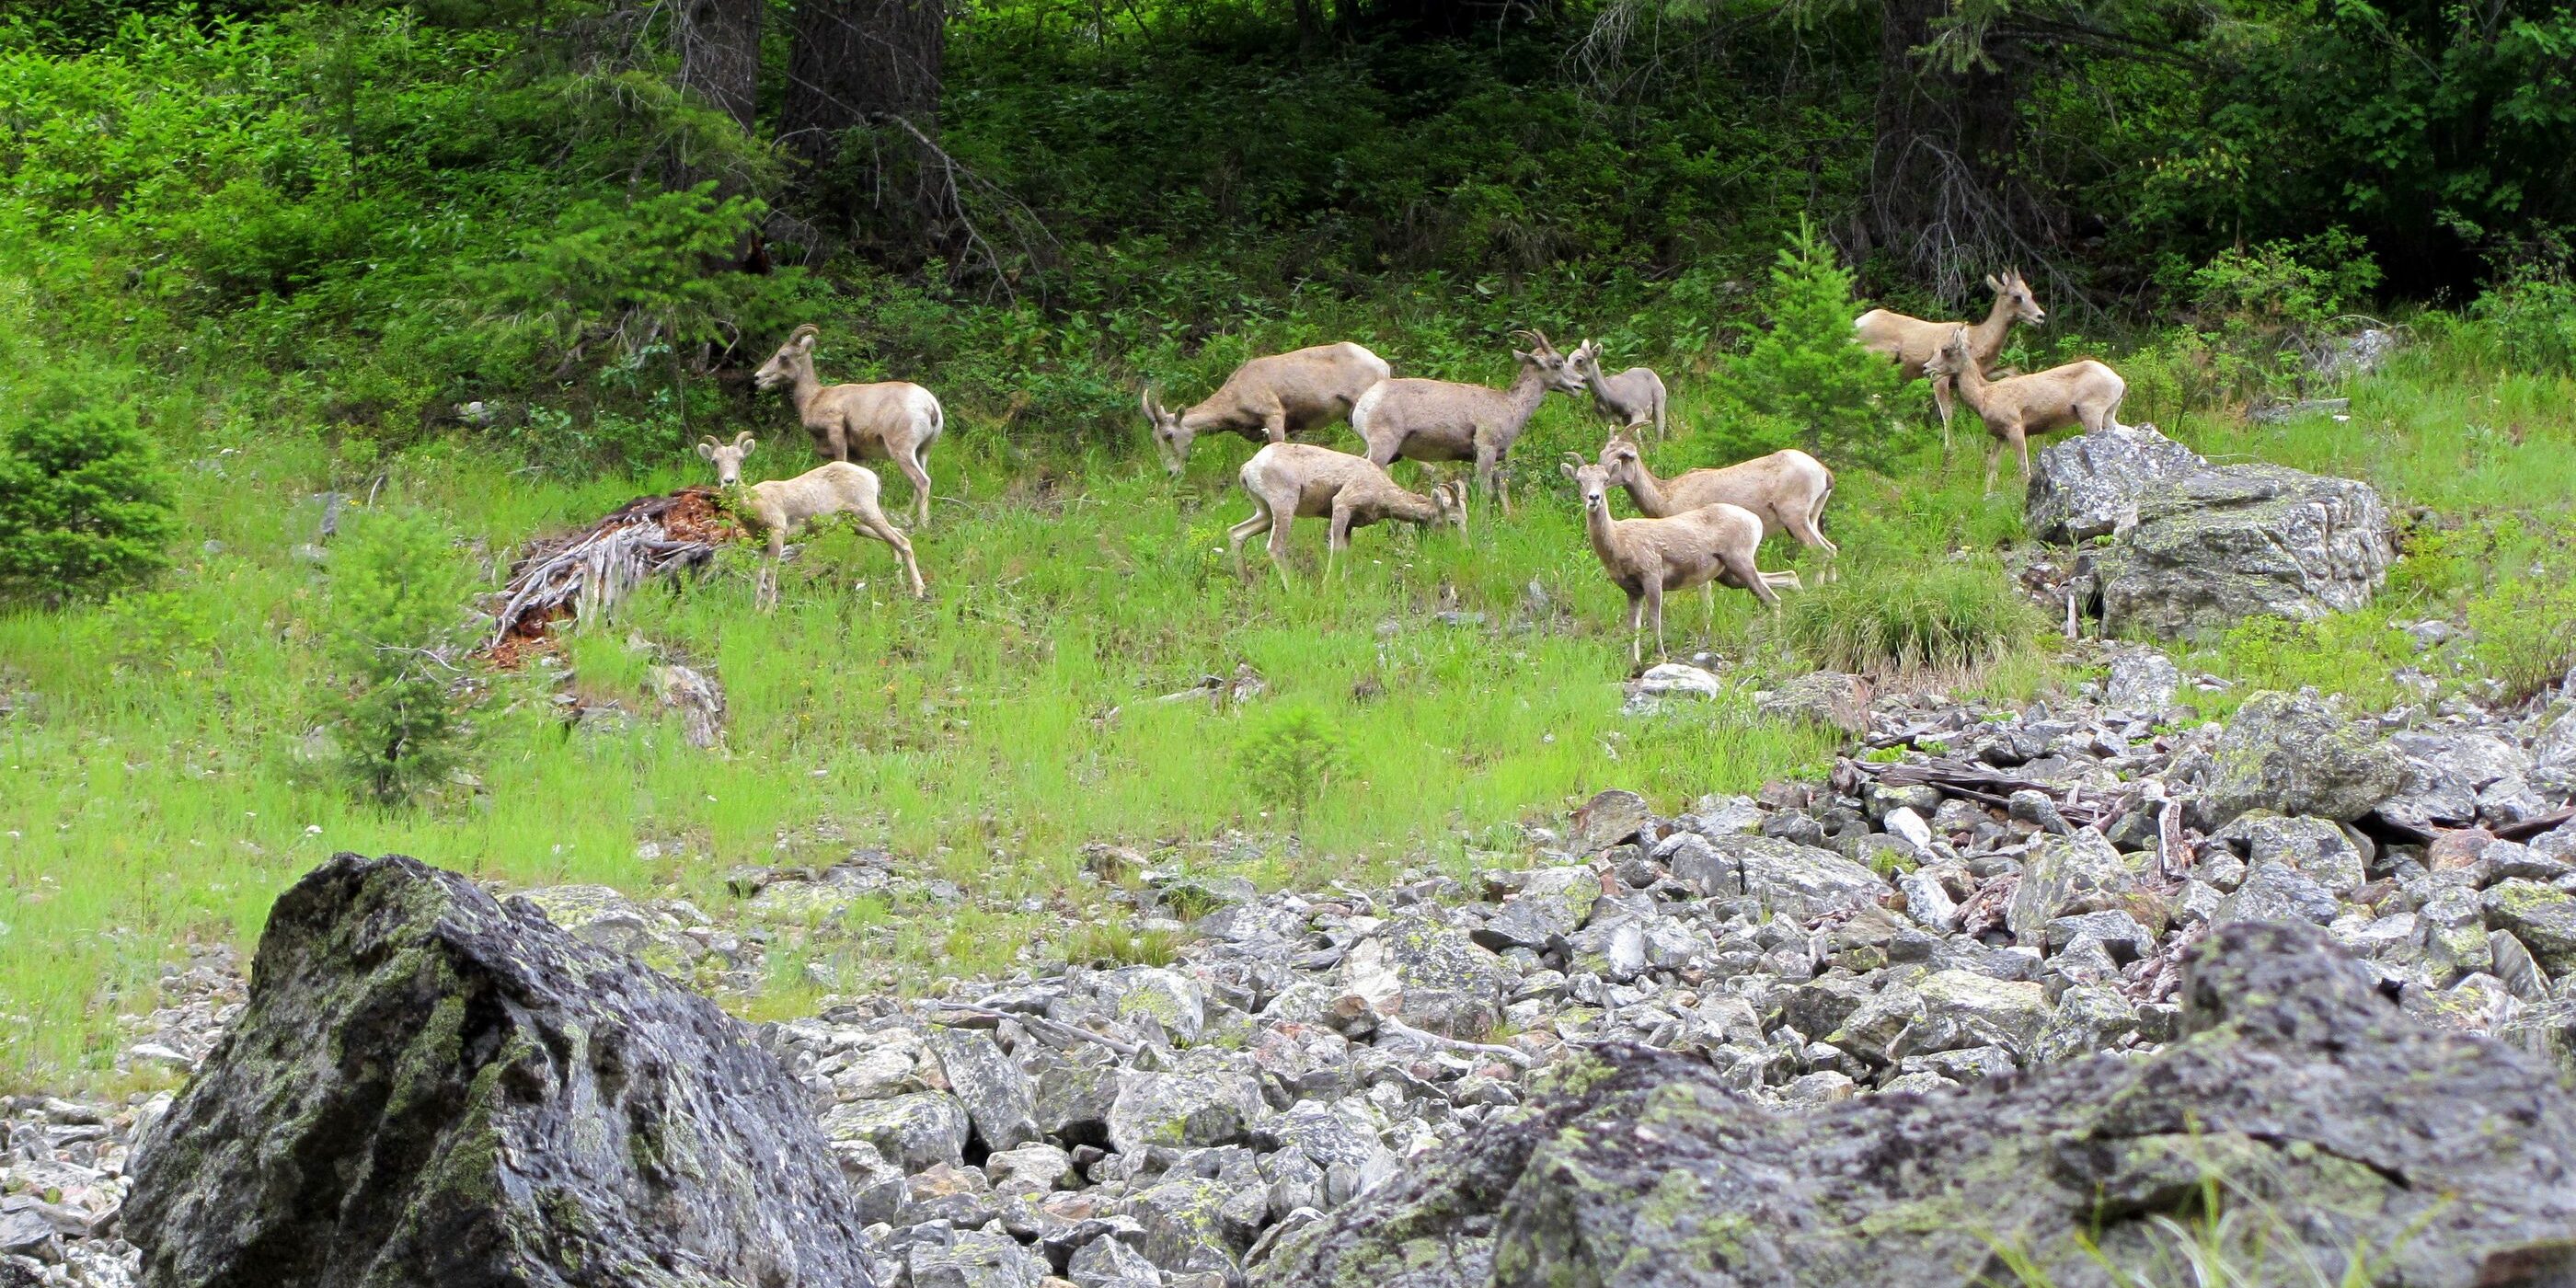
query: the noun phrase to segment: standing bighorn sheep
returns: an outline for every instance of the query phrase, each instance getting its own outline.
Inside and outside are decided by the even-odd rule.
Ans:
[[[1230,432],[1268,444],[1349,416],[1361,394],[1390,375],[1390,365],[1359,343],[1341,342],[1252,359],[1241,365],[1213,395],[1179,413],[1159,405],[1148,386],[1141,393],[1142,408],[1151,425],[1156,447],[1171,475],[1181,474],[1195,436],[1209,432]]]
[[[822,455],[846,464],[854,457],[888,456],[914,487],[916,527],[928,526],[931,484],[927,468],[927,453],[944,428],[944,409],[929,390],[907,382],[854,383],[825,386],[817,379],[812,353],[820,328],[810,324],[799,326],[783,346],[753,376],[763,392],[787,383],[791,402]]]
[[[1478,488],[1501,499],[1504,515],[1510,515],[1508,492],[1497,488],[1496,471],[1549,389],[1573,396],[1584,388],[1542,332],[1514,332],[1533,341],[1530,351],[1514,351],[1520,367],[1513,386],[1499,390],[1479,385],[1415,378],[1385,380],[1368,390],[1351,410],[1352,425],[1366,444],[1368,460],[1382,467],[1400,458],[1425,462],[1472,461]]]
[[[1973,324],[1928,321],[1882,309],[1871,310],[1854,321],[1855,338],[1865,347],[1893,359],[1907,380],[1928,375],[1927,366],[1954,329],[1964,327],[1970,332],[1972,351],[1981,373],[1997,359],[2015,319],[2032,326],[2043,326],[2046,317],[2019,270],[2009,270],[2000,277],[1988,275],[1985,280],[1996,296],[1986,319]],[[1954,400],[1950,382],[1933,376],[1933,393],[1943,433],[1945,453],[1950,447]]]
[[[2117,425],[2116,414],[2125,393],[2125,382],[2115,371],[2099,361],[2083,360],[2036,373],[1989,381],[1973,358],[1972,340],[1967,329],[1960,327],[1934,357],[1927,370],[1954,380],[1960,397],[1978,414],[1995,440],[1984,487],[1990,494],[2003,448],[2009,444],[2018,454],[2022,480],[2027,484],[2031,473],[2028,436],[2080,424],[2087,433]]]
[[[788,480],[760,482],[741,489],[737,512],[767,536],[767,556],[757,597],[765,604],[775,604],[777,570],[786,537],[793,529],[816,518],[835,513],[850,513],[862,533],[891,545],[909,579],[915,598],[926,597],[926,588],[911,545],[905,535],[890,524],[880,505],[880,481],[870,469],[836,460]],[[696,448],[698,454],[715,465],[719,487],[729,490],[739,487],[741,461],[755,449],[756,439],[745,431],[728,447],[706,437]]]
[[[1607,500],[1608,472],[1568,452],[1562,470],[1575,481],[1585,508],[1587,533],[1595,554],[1610,577],[1628,596],[1632,662],[1641,660],[1641,616],[1651,608],[1660,656],[1665,655],[1663,601],[1666,592],[1701,587],[1706,597],[1709,627],[1713,629],[1715,585],[1747,590],[1775,611],[1781,604],[1774,587],[1802,588],[1795,572],[1765,573],[1756,568],[1755,555],[1763,536],[1761,519],[1739,506],[1719,503],[1664,518],[1613,520]]]
[[[1347,546],[1351,529],[1390,519],[1425,525],[1436,522],[1454,525],[1463,536],[1468,526],[1463,483],[1439,483],[1426,498],[1402,488],[1381,467],[1364,458],[1309,444],[1273,443],[1258,450],[1239,470],[1239,484],[1256,505],[1256,514],[1229,529],[1229,545],[1238,579],[1244,575],[1241,546],[1248,537],[1268,532],[1267,550],[1284,583],[1287,578],[1284,559],[1293,518],[1329,517],[1326,576],[1331,574],[1334,555]]]
[[[1668,435],[1668,401],[1666,388],[1658,374],[1648,367],[1636,366],[1606,377],[1601,368],[1601,348],[1597,341],[1587,338],[1567,357],[1570,368],[1592,393],[1596,413],[1630,431],[1651,423],[1659,441]]]
[[[1820,520],[1834,488],[1833,473],[1813,456],[1793,448],[1727,467],[1693,470],[1669,479],[1658,479],[1647,466],[1636,442],[1615,435],[1602,448],[1597,462],[1612,484],[1625,487],[1643,516],[1660,519],[1722,502],[1740,507],[1760,518],[1766,536],[1784,532],[1829,560],[1838,556],[1838,547],[1821,533]],[[1830,567],[1820,576],[1831,579]]]

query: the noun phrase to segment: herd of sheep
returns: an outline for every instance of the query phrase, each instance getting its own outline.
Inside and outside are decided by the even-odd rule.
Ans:
[[[1778,587],[1799,588],[1795,573],[1759,571],[1754,555],[1764,537],[1782,532],[1831,560],[1837,548],[1820,530],[1834,475],[1809,453],[1789,449],[1739,464],[1658,479],[1646,465],[1638,440],[1669,425],[1664,381],[1646,367],[1605,375],[1599,346],[1588,340],[1561,354],[1542,332],[1520,331],[1517,378],[1508,388],[1392,375],[1389,363],[1356,342],[1322,345],[1245,361],[1212,395],[1180,411],[1164,407],[1147,387],[1140,402],[1164,466],[1178,476],[1197,436],[1231,432],[1262,444],[1237,474],[1256,512],[1229,530],[1229,548],[1241,576],[1243,542],[1262,533],[1284,580],[1286,537],[1294,518],[1328,519],[1328,570],[1354,528],[1390,520],[1466,528],[1470,478],[1436,484],[1427,496],[1401,486],[1386,470],[1397,459],[1468,464],[1472,482],[1511,515],[1509,491],[1497,473],[1547,392],[1587,394],[1616,428],[1594,462],[1569,453],[1563,467],[1582,497],[1589,540],[1607,575],[1628,595],[1632,661],[1642,659],[1643,620],[1651,612],[1660,655],[1665,594],[1699,587],[1712,599],[1716,585],[1745,590],[1776,609]],[[850,513],[863,533],[893,547],[917,596],[927,593],[909,541],[884,515],[878,477],[851,458],[888,458],[913,486],[915,526],[929,522],[928,452],[944,428],[944,411],[931,391],[907,382],[823,385],[812,361],[818,328],[802,325],[753,376],[763,391],[783,387],[826,464],[792,479],[755,484],[738,492],[737,510],[766,534],[773,569],[789,531],[823,514]],[[2016,450],[2024,480],[2030,475],[2028,436],[2079,425],[2088,433],[2113,424],[2126,386],[2108,366],[2087,359],[2029,375],[1989,375],[2014,322],[2040,326],[2045,316],[2019,272],[1986,278],[1995,300],[1987,319],[1972,323],[1933,322],[1875,309],[1854,322],[1854,341],[1894,361],[1908,378],[1929,378],[1946,439],[1955,402],[1976,412],[1993,438],[1986,483],[1990,491],[2004,448]],[[709,437],[697,449],[731,490],[756,442],[747,432],[726,446]],[[1365,447],[1359,455],[1290,440],[1346,419]],[[1613,519],[1607,499],[1613,486],[1626,490],[1643,518]]]

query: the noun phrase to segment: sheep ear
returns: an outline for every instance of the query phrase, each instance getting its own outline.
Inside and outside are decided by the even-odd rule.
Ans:
[[[747,434],[738,439],[738,449],[743,456],[747,457],[752,454],[758,441]]]
[[[2000,291],[2006,289],[2005,283],[1993,274],[1987,274],[1984,279],[1986,284],[1993,290]]]
[[[715,441],[711,438],[706,438],[696,445],[696,454],[703,459],[712,461],[717,447]]]
[[[813,333],[806,333],[793,342],[800,350],[809,353],[814,349],[818,336]]]

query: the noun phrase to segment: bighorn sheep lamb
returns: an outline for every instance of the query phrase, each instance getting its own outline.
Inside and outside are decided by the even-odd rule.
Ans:
[[[928,526],[931,484],[927,468],[927,453],[944,428],[944,409],[929,390],[907,382],[855,383],[823,386],[817,377],[812,354],[820,329],[810,324],[798,326],[784,345],[753,376],[763,392],[787,383],[791,402],[821,455],[846,464],[854,457],[888,456],[914,487],[916,527]]]
[[[926,598],[926,588],[911,545],[903,533],[892,526],[880,506],[880,479],[865,467],[835,461],[788,480],[760,482],[743,489],[738,512],[767,535],[767,555],[759,598],[769,604],[775,604],[775,569],[782,556],[786,536],[795,528],[818,517],[845,512],[852,515],[861,532],[891,546],[908,576],[914,597]],[[698,454],[715,465],[719,487],[730,490],[741,486],[741,462],[755,449],[757,440],[745,431],[728,447],[706,437],[696,448]]]
[[[2032,326],[2044,325],[2045,315],[2019,270],[2009,270],[2000,277],[1988,275],[1985,280],[1996,296],[1986,319],[1973,324],[1926,321],[1879,308],[1864,314],[1854,322],[1856,338],[1865,347],[1894,359],[1907,380],[1927,376],[1927,366],[1955,328],[1966,327],[1971,335],[1972,350],[1981,373],[1997,359],[2015,319]],[[1949,382],[1933,377],[1933,393],[1943,433],[1945,453],[1950,448],[1954,398]]]
[[[2079,424],[2087,433],[2117,425],[2116,414],[2125,393],[2125,382],[2115,371],[2099,361],[2083,360],[2044,371],[1989,381],[1973,359],[1973,341],[1966,327],[1959,327],[1926,370],[1954,379],[1960,398],[1978,414],[1996,441],[1990,453],[1985,488],[1991,493],[2001,454],[2007,444],[2017,452],[2024,484],[2032,475],[2027,437]]]
[[[1402,488],[1378,465],[1365,458],[1314,445],[1276,442],[1259,449],[1239,470],[1240,485],[1257,507],[1255,515],[1229,529],[1229,545],[1238,579],[1244,575],[1241,547],[1246,538],[1267,531],[1269,556],[1286,582],[1284,558],[1293,519],[1329,517],[1327,575],[1331,574],[1333,555],[1347,546],[1351,529],[1390,519],[1420,524],[1443,523],[1455,526],[1463,536],[1467,527],[1464,483],[1450,482],[1436,485],[1427,498]]]
[[[1508,492],[1497,488],[1495,473],[1549,389],[1572,396],[1584,388],[1569,369],[1567,361],[1539,331],[1514,332],[1531,340],[1532,349],[1513,353],[1520,366],[1514,385],[1502,390],[1471,384],[1416,378],[1386,380],[1366,391],[1351,411],[1351,422],[1367,446],[1367,459],[1383,468],[1400,458],[1425,462],[1472,461],[1478,488],[1501,499],[1504,515],[1510,515]]]
[[[1571,369],[1592,393],[1596,413],[1630,431],[1651,423],[1659,441],[1668,435],[1666,387],[1656,372],[1640,365],[1606,377],[1601,370],[1601,348],[1597,341],[1587,338],[1567,357]]]
[[[1155,444],[1170,475],[1182,473],[1193,440],[1201,433],[1224,431],[1269,444],[1286,441],[1289,435],[1320,427],[1348,416],[1364,391],[1389,377],[1390,365],[1360,344],[1344,342],[1251,359],[1240,366],[1213,395],[1180,413],[1160,406],[1148,385],[1141,393],[1142,407],[1151,425]]]
[[[1775,587],[1802,588],[1795,572],[1763,573],[1755,565],[1755,555],[1762,538],[1762,520],[1739,506],[1719,503],[1665,518],[1613,520],[1608,509],[1608,471],[1569,452],[1562,468],[1574,480],[1582,497],[1591,547],[1610,577],[1628,596],[1632,662],[1641,661],[1640,638],[1642,615],[1651,607],[1661,657],[1665,654],[1663,604],[1666,591],[1702,587],[1707,602],[1709,629],[1713,629],[1714,585],[1747,590],[1776,611],[1781,605]]]
[[[1833,492],[1833,473],[1813,456],[1793,448],[1727,467],[1693,470],[1670,479],[1658,479],[1647,466],[1636,442],[1614,435],[1600,451],[1598,463],[1612,484],[1625,487],[1643,516],[1660,519],[1721,502],[1741,507],[1761,519],[1765,537],[1783,532],[1830,560],[1838,555],[1838,547],[1820,532],[1821,515]]]

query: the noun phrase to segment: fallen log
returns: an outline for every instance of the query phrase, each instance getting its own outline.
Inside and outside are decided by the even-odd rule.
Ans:
[[[653,576],[672,576],[708,563],[720,546],[741,536],[741,527],[719,506],[717,488],[694,484],[668,494],[638,497],[585,528],[537,542],[513,564],[483,652],[505,667],[517,664],[528,647],[549,637],[559,620],[606,617],[636,587]]]

